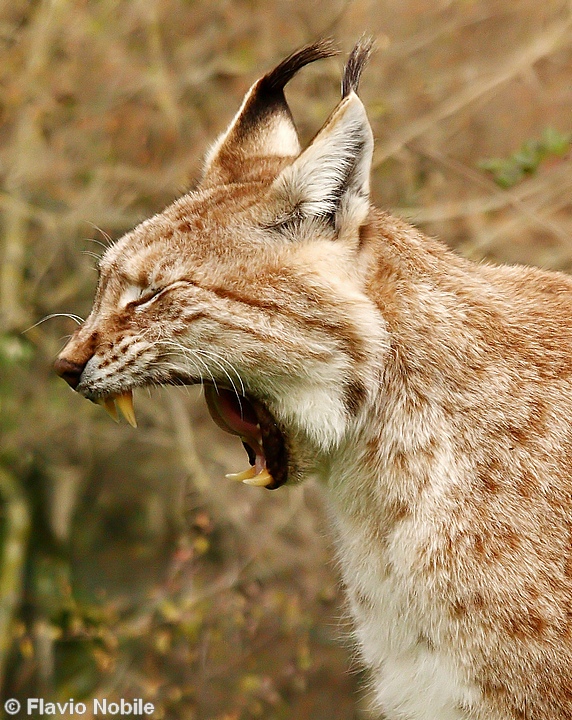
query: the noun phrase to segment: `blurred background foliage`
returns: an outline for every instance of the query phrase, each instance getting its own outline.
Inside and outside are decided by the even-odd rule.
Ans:
[[[572,176],[570,158],[572,90],[572,2],[551,0],[285,0],[1,0],[0,5],[0,216],[0,680],[3,697],[42,696],[49,700],[141,697],[156,704],[155,718],[216,720],[279,719],[347,720],[366,717],[367,689],[353,654],[320,492],[312,483],[274,493],[229,484],[222,475],[245,466],[243,449],[208,421],[198,390],[164,389],[136,396],[139,430],[114,425],[100,410],[77,397],[51,372],[52,361],[75,326],[73,319],[52,314],[88,314],[95,284],[94,260],[108,243],[194,185],[205,150],[232,117],[250,83],[293,49],[318,37],[334,35],[346,52],[365,30],[377,39],[377,52],[365,74],[361,91],[377,138],[372,191],[377,204],[411,220],[475,260],[523,262],[570,271],[572,260]],[[287,93],[303,139],[309,140],[339,99],[340,58],[309,66],[291,84]]]

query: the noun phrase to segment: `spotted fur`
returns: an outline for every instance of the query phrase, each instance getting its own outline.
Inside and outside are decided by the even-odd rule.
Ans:
[[[255,83],[238,115],[210,152],[200,186],[120,239],[103,257],[93,311],[57,360],[57,369],[82,395],[96,400],[153,383],[212,381],[247,391],[275,423],[287,442],[277,445],[284,477],[290,484],[317,475],[328,495],[341,568],[363,661],[370,668],[376,704],[388,720],[564,720],[572,718],[572,281],[568,276],[530,268],[477,265],[459,257],[410,226],[370,206],[369,181],[373,140],[363,105],[355,93],[367,48],[355,51],[345,73],[343,99],[310,145],[302,152],[281,88],[304,63],[332,54],[330,46],[316,45],[290,57],[273,76],[278,88],[268,94],[268,80]]]

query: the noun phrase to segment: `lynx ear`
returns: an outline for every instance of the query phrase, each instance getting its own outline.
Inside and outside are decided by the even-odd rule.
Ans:
[[[280,63],[277,67],[254,83],[246,95],[241,107],[228,128],[217,140],[206,157],[204,179],[213,179],[219,182],[231,182],[247,179],[248,175],[249,161],[255,158],[284,158],[297,156],[301,149],[292,116],[284,95],[284,87],[302,67],[317,60],[335,55],[337,51],[330,40],[321,40],[296,51]]]
[[[351,54],[345,69],[342,85],[342,100],[307,149],[290,165],[281,172],[274,183],[274,189],[280,206],[285,216],[327,218],[332,219],[338,231],[348,223],[361,225],[369,210],[369,181],[373,149],[373,134],[363,105],[356,93],[361,73],[371,51],[371,42],[359,42]]]

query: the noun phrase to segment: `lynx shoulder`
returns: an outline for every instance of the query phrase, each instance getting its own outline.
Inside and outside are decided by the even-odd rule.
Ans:
[[[214,421],[244,441],[251,467],[234,478],[272,489],[316,475],[328,496],[341,566],[363,661],[370,669],[376,702],[388,720],[564,720],[572,717],[572,279],[532,268],[477,265],[458,257],[441,244],[371,205],[368,190],[374,138],[356,89],[371,46],[358,43],[345,68],[340,102],[308,147],[302,150],[284,94],[284,86],[302,66],[333,54],[331,44],[322,41],[294,53],[253,85],[226,132],[211,146],[199,186],[116,242],[103,256],[93,310],[56,361],[56,371],[80,394],[135,423],[133,390],[151,384],[201,383]]]

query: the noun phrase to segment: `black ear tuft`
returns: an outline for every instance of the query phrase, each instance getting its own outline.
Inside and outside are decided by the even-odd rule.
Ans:
[[[245,160],[257,157],[275,158],[296,157],[301,150],[294,122],[284,94],[284,87],[300,69],[309,63],[335,55],[339,52],[330,39],[323,39],[304,47],[288,56],[272,70],[254,83],[246,95],[241,107],[228,128],[216,141],[206,157],[203,183],[214,182],[235,182],[248,177],[248,164]]]
[[[325,38],[306,46],[294,52],[286,58],[275,68],[264,76],[260,82],[260,89],[272,93],[281,92],[285,86],[300,69],[306,65],[318,60],[323,59],[337,55],[339,51],[331,38]]]
[[[372,53],[374,45],[372,37],[362,37],[355,46],[349,57],[345,67],[342,82],[342,97],[344,98],[352,92],[357,92],[362,72]]]
[[[251,97],[244,109],[242,121],[242,128],[237,127],[238,131],[250,131],[253,126],[262,122],[264,118],[277,112],[285,113],[291,120],[291,115],[284,96],[284,87],[294,76],[303,67],[318,60],[338,55],[340,50],[334,45],[333,39],[326,38],[303,47],[292,53],[259,80]]]

